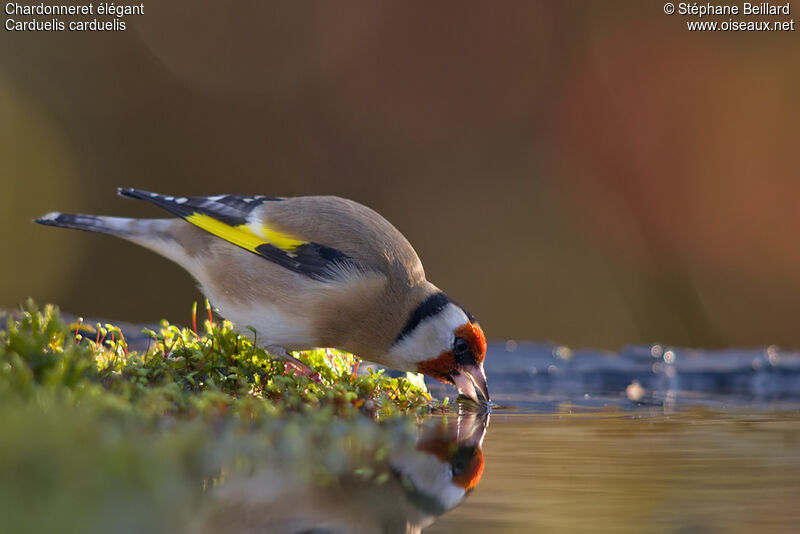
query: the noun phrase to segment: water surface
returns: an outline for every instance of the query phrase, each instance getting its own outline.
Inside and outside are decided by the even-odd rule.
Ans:
[[[562,533],[800,533],[800,354],[775,349],[700,351],[657,346],[627,347],[619,353],[510,342],[490,345],[485,365],[494,404],[489,411],[468,401],[454,401],[454,388],[429,381],[432,396],[450,403],[434,402],[435,414],[377,421],[365,415],[343,420],[294,414],[258,425],[239,425],[234,422],[163,421],[163,429],[144,426],[132,434],[125,426],[100,425],[87,410],[42,410],[26,413],[11,405],[0,405],[0,463],[4,465],[0,479],[0,532],[184,532],[193,534],[286,532],[295,534],[507,532]],[[134,324],[125,335],[130,344],[150,342]]]
[[[653,347],[631,347],[618,354],[589,351],[572,352],[562,347],[543,345],[511,346],[513,353],[495,344],[486,360],[493,397],[503,406],[493,409],[484,441],[485,468],[480,483],[462,505],[443,515],[424,532],[472,532],[747,533],[800,532],[800,356],[771,347],[763,350],[692,351]],[[439,395],[445,391],[433,385]]]
[[[486,365],[495,406],[483,411],[470,401],[451,402],[423,421],[370,464],[367,476],[344,469],[333,470],[325,483],[299,479],[294,471],[277,464],[258,471],[244,471],[211,489],[196,532],[291,532],[295,533],[450,532],[767,533],[800,532],[800,356],[773,348],[709,352],[661,347],[630,347],[618,354],[545,345],[491,345]],[[439,400],[454,393],[453,388],[430,382],[431,393]],[[329,465],[325,455],[311,455],[307,459]]]

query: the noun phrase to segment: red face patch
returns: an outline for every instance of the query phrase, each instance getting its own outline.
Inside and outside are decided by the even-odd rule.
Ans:
[[[469,322],[457,328],[454,333],[456,337],[461,337],[467,341],[474,356],[478,364],[482,363],[485,357],[487,346],[486,340],[483,331],[477,323]]]
[[[453,482],[463,488],[468,492],[475,488],[475,487],[481,479],[484,467],[484,456],[482,450],[476,449],[466,468],[459,474],[453,477]]]
[[[450,375],[456,368],[456,364],[455,357],[452,350],[446,350],[434,358],[422,362],[418,364],[418,372],[428,375],[441,382],[452,383]],[[454,333],[456,337],[461,337],[466,340],[477,363],[481,364],[485,357],[487,345],[483,332],[477,323],[467,323],[457,328]]]
[[[461,487],[467,491],[471,491],[478,483],[482,476],[484,465],[484,457],[481,448],[476,448],[466,465],[458,474],[453,476],[453,483]],[[454,453],[459,449],[451,440],[443,437],[438,437],[437,439],[421,441],[418,445],[418,449],[432,454],[442,461],[449,463],[453,460]]]
[[[455,368],[455,358],[452,351],[443,351],[440,355],[434,358],[418,363],[418,371],[442,382],[449,383],[453,383],[449,377],[451,373]]]

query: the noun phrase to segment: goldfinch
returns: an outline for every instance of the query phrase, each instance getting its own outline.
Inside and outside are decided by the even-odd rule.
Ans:
[[[489,397],[483,365],[486,349],[485,336],[473,316],[426,279],[422,263],[409,242],[392,224],[371,209],[356,202],[333,196],[278,197],[233,195],[176,197],[123,187],[117,191],[123,197],[146,200],[177,217],[162,219],[143,219],[50,213],[36,220],[38,224],[105,233],[126,239],[160,254],[182,266],[198,281],[201,290],[222,316],[240,328],[249,327],[255,330],[257,341],[272,354],[293,360],[289,352],[321,347],[339,348],[367,360],[401,371],[420,372],[458,388],[459,392],[477,401],[476,388],[487,402]]]
[[[399,446],[389,452],[386,461],[376,461],[368,465],[374,474],[368,478],[346,471],[336,474],[334,479],[322,481],[305,477],[284,465],[261,466],[245,473],[232,473],[208,491],[209,500],[193,518],[196,528],[189,530],[198,534],[219,532],[238,533],[268,532],[317,533],[420,533],[434,522],[436,518],[461,504],[481,480],[484,467],[482,443],[488,423],[488,413],[465,415],[423,430],[413,451]],[[328,464],[318,467],[330,473],[333,469]]]

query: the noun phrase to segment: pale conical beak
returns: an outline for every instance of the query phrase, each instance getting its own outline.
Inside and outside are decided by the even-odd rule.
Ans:
[[[482,365],[470,365],[461,367],[456,371],[451,374],[451,378],[461,394],[466,395],[474,401],[478,403],[478,398],[476,393],[476,389],[479,391],[486,402],[490,401],[485,373]]]

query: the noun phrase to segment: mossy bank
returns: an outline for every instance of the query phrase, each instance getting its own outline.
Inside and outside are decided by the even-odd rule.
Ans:
[[[355,373],[360,362],[351,355],[326,349],[303,353],[298,357],[317,372],[313,377],[298,374],[232,329],[228,322],[207,320],[198,330],[162,323],[160,331],[147,331],[151,341],[147,351],[129,351],[122,331],[113,325],[66,324],[52,305],[39,308],[30,302],[0,330],[0,506],[8,532],[163,532],[179,530],[207,490],[233,473],[256,470],[261,465],[280,465],[297,475],[324,483],[345,471],[367,478],[386,476],[376,467],[392,448],[413,447],[413,433],[418,418],[430,412],[430,399],[422,383],[410,378],[391,378],[380,372]]]

